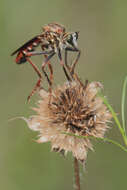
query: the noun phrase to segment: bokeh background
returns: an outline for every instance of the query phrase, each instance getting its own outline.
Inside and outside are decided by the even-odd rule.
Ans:
[[[118,114],[120,115],[121,92],[124,78],[127,74],[127,1],[125,0],[44,0],[10,0],[0,0],[0,91],[0,189],[7,190],[26,190],[59,189],[63,190],[68,189],[72,189],[73,183],[73,167],[71,153],[65,159],[58,154],[50,151],[50,144],[37,144],[34,140],[37,134],[29,130],[25,122],[19,119],[11,121],[9,119],[21,116],[27,117],[35,112],[31,110],[39,96],[33,96],[30,103],[26,105],[26,99],[34,85],[38,78],[29,64],[15,65],[14,58],[9,55],[17,48],[25,42],[41,32],[41,27],[46,24],[54,21],[65,25],[68,31],[80,31],[80,35],[78,44],[82,52],[77,71],[83,80],[88,79],[91,81],[99,81],[103,83],[104,87],[104,93]],[[89,152],[85,170],[81,171],[82,185],[82,189],[91,190],[89,189],[100,190],[114,190],[125,189],[127,185],[126,174],[127,176],[127,154],[113,145],[94,142],[95,152]],[[62,84],[65,80],[63,72],[56,58],[52,60],[55,73],[55,79],[54,84]],[[108,137],[121,141],[121,138],[113,122],[112,128],[107,134]],[[32,59],[39,67],[42,60],[41,56]],[[70,63],[72,60],[73,55],[70,55]],[[46,81],[44,85],[46,88]]]

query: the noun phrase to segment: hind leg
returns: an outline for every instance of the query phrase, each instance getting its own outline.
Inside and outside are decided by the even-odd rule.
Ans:
[[[32,96],[33,94],[34,96],[34,93],[38,90],[36,89],[40,88],[40,86],[42,79],[42,75],[37,66],[35,64],[34,65],[30,59],[31,56],[41,55],[44,54],[45,55],[46,54],[50,54],[53,52],[51,51],[50,51],[34,52],[36,51],[32,52],[28,52],[25,54],[26,60],[27,61],[28,61],[33,68],[37,74],[39,78],[39,79],[33,89],[29,96],[27,97],[27,101],[29,101]]]
[[[27,103],[30,99],[34,94],[40,86],[41,80],[42,80],[42,76],[37,66],[34,64],[32,62],[29,58],[26,58],[27,60],[33,68],[37,74],[39,78],[39,79],[33,89],[29,96],[27,98]]]

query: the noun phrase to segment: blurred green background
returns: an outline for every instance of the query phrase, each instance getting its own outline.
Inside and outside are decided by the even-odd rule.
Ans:
[[[29,130],[25,122],[21,120],[7,121],[11,118],[19,116],[23,116],[27,117],[35,113],[31,109],[38,98],[36,94],[29,104],[25,104],[26,99],[33,87],[37,79],[36,75],[29,64],[15,65],[14,58],[9,55],[17,48],[25,42],[41,32],[41,27],[46,24],[52,22],[57,22],[65,25],[68,31],[80,31],[80,35],[78,44],[82,52],[77,71],[83,80],[88,79],[91,81],[99,81],[103,83],[104,87],[104,94],[106,95],[118,114],[120,113],[120,105],[123,80],[127,74],[127,1],[121,0],[71,0],[25,0],[20,1],[16,0],[0,0],[0,60],[1,64],[0,71],[0,94],[1,98],[0,107],[0,115],[1,119],[0,132],[0,189],[7,190],[26,190],[59,189],[63,190],[68,189],[72,189],[73,183],[73,167],[71,153],[65,159],[57,153],[50,152],[50,144],[37,144],[34,140],[37,134]],[[81,172],[82,184],[82,189],[89,190],[114,190],[125,189],[127,185],[126,174],[127,176],[127,154],[113,145],[94,142],[95,152],[89,152],[85,172]],[[55,85],[59,83],[62,84],[65,79],[61,66],[55,63],[59,61],[54,57],[53,64],[55,72]],[[107,136],[121,141],[120,136],[114,123],[112,129],[108,132]],[[42,58],[37,57],[32,59],[40,65]]]

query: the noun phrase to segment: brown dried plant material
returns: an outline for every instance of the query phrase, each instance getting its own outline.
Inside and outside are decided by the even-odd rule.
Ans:
[[[97,82],[93,82],[86,84],[85,89],[82,85],[75,81],[76,82],[67,83],[54,89],[50,98],[50,93],[43,90],[40,91],[40,99],[36,108],[33,108],[34,111],[36,111],[36,115],[30,117],[27,121],[29,128],[35,131],[39,131],[39,138],[37,141],[38,143],[42,143],[50,141],[51,143],[52,150],[66,154],[68,151],[72,152],[73,156],[82,162],[86,160],[88,149],[92,149],[92,145],[89,138],[79,138],[75,136],[70,136],[63,133],[71,133],[75,135],[89,136],[98,137],[103,137],[105,132],[109,128],[107,124],[110,120],[112,116],[111,115],[104,104],[101,97],[97,96],[98,90],[102,88],[101,83]]]

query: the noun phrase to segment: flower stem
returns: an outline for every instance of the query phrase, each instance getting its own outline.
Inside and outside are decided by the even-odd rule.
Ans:
[[[80,182],[79,169],[79,165],[78,161],[74,156],[74,168],[75,182],[75,190],[80,190]]]

